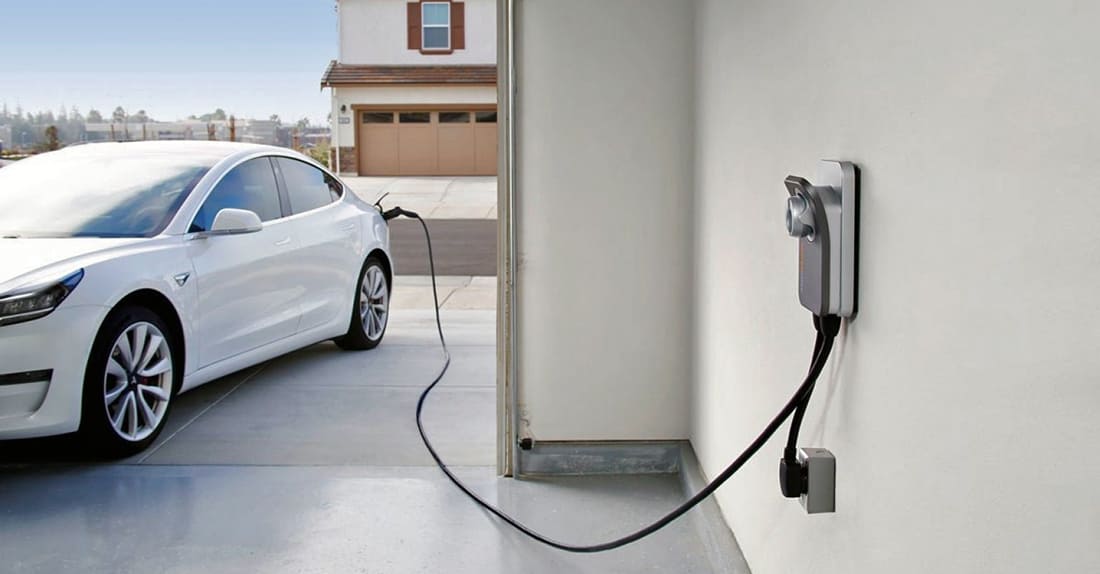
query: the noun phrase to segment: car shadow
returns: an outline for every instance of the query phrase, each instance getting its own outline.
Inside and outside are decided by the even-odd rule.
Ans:
[[[44,438],[10,440],[0,442],[0,467],[27,465],[67,464],[81,464],[109,462],[89,447],[80,436],[73,434]]]

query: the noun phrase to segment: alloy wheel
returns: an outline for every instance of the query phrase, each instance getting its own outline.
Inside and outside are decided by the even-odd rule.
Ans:
[[[384,333],[388,318],[388,287],[385,275],[381,268],[375,265],[371,265],[364,274],[360,288],[360,316],[367,338],[373,341],[379,340]]]
[[[171,396],[173,380],[173,364],[170,346],[164,334],[153,324],[146,322],[136,322],[125,329],[115,342],[108,358],[104,380],[104,402],[110,424],[118,436],[128,441],[138,442],[148,437],[158,429],[166,414]]]

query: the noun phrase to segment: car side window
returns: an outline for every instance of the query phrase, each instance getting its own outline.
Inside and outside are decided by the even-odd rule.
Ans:
[[[211,229],[214,219],[219,211],[226,208],[245,209],[255,212],[264,223],[282,217],[282,213],[274,171],[270,159],[263,157],[244,162],[226,174],[209,195],[197,213],[188,232],[207,231]]]
[[[276,159],[282,173],[290,204],[291,213],[296,214],[312,210],[329,204],[339,199],[344,191],[339,181],[317,168],[304,162],[292,159],[280,157]]]

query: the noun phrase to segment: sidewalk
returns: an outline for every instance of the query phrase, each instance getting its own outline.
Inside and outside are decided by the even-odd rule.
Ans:
[[[372,203],[385,193],[389,194],[382,203],[388,207],[398,205],[418,213],[427,219],[497,219],[497,178],[492,176],[437,177],[372,177],[342,176],[342,180],[361,198]]]

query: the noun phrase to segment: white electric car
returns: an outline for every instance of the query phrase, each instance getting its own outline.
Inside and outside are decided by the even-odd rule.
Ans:
[[[387,324],[392,273],[387,225],[379,213],[318,164],[288,149],[211,141],[85,144],[27,159],[0,170],[0,440],[79,432],[106,454],[125,455],[145,449],[161,431],[176,395],[219,377],[310,344],[333,338],[344,349],[369,349],[381,343]]]

